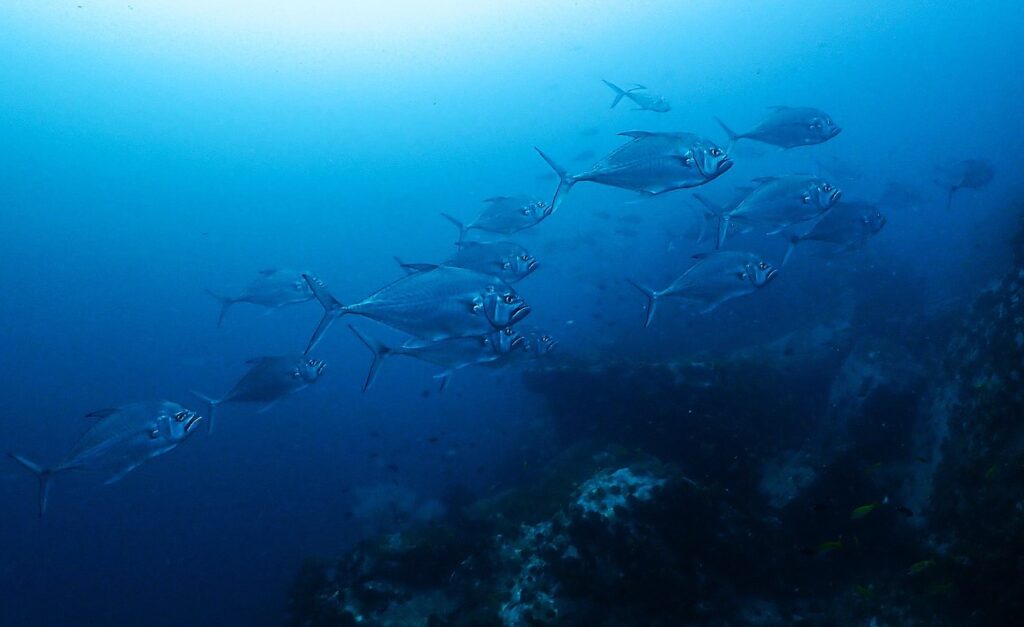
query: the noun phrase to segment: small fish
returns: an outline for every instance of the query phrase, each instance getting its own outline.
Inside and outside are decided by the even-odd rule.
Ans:
[[[995,171],[991,163],[984,159],[968,159],[953,165],[939,168],[943,180],[936,181],[937,184],[948,189],[946,209],[950,210],[954,195],[959,189],[979,189],[988,185],[994,177]]]
[[[616,85],[606,80],[601,81],[614,92],[615,96],[610,107],[613,108],[624,98],[631,100],[636,105],[635,110],[643,110],[662,113],[670,111],[671,107],[669,103],[665,97],[652,93],[645,87],[641,85],[635,85],[628,90],[624,90]]]
[[[464,224],[449,214],[445,213],[440,214],[459,228],[459,242],[463,241],[467,233],[472,230],[509,235],[536,226],[550,213],[546,202],[526,196],[496,196],[485,199],[486,207],[471,223]]]
[[[773,112],[753,130],[743,133],[736,133],[720,119],[715,118],[730,139],[730,146],[741,139],[750,139],[786,149],[823,143],[835,137],[842,130],[827,113],[816,108],[804,107],[773,106],[768,108]]]
[[[546,214],[554,213],[564,197],[576,183],[587,181],[638,192],[648,195],[655,195],[679,189],[700,186],[713,180],[731,168],[733,163],[725,152],[710,140],[691,133],[673,132],[628,131],[618,134],[631,139],[592,166],[590,170],[573,175],[557,164],[540,149],[535,148],[540,155],[559,176],[560,181]]]
[[[258,412],[266,411],[282,398],[303,389],[316,382],[324,372],[326,365],[324,361],[311,358],[305,355],[285,355],[281,356],[265,356],[252,359],[246,361],[251,367],[226,395],[219,399],[214,399],[194,391],[191,392],[209,404],[209,417],[208,432],[212,431],[214,409],[225,403],[251,403],[264,405]]]
[[[860,596],[866,599],[874,598],[874,593],[872,589],[864,585],[856,584],[854,587],[854,591]]]
[[[485,242],[463,241],[458,244],[459,250],[452,257],[438,265],[469,269],[496,277],[508,283],[518,282],[536,270],[539,262],[523,247],[510,241]],[[399,264],[407,273],[411,273],[434,269],[437,265],[429,264],[407,264],[396,258]]]
[[[431,270],[408,275],[380,289],[361,301],[346,306],[332,296],[321,280],[304,274],[325,312],[306,349],[306,354],[316,345],[333,322],[343,315],[352,314],[364,316],[425,340],[435,341],[449,338],[486,335],[514,324],[530,313],[530,307],[510,286],[495,277],[467,269],[441,266]]]
[[[908,575],[915,576],[920,574],[932,568],[937,563],[932,559],[925,559],[917,562],[910,566],[907,572]]]
[[[908,518],[914,516],[914,512],[909,508],[903,505],[895,505],[895,511],[901,515]]]
[[[764,259],[752,253],[733,251],[717,251],[694,256],[698,261],[670,285],[662,290],[654,290],[629,280],[631,284],[647,297],[648,304],[644,326],[650,326],[658,300],[665,297],[674,297],[702,305],[701,313],[708,313],[727,300],[751,293],[764,286],[774,278],[778,271]]]
[[[879,503],[876,502],[858,507],[852,510],[850,518],[854,520],[859,520],[864,518],[874,511],[875,509],[879,507]]]
[[[833,541],[827,541],[813,547],[806,547],[801,552],[808,555],[820,555],[828,553],[834,550],[840,549],[843,547],[843,543],[837,539]]]
[[[878,234],[886,224],[886,218],[874,204],[861,202],[840,202],[822,216],[811,228],[801,235],[791,235],[790,242],[781,265],[784,266],[798,244],[805,241],[815,241],[838,245],[842,251],[850,251],[861,247],[872,237]]]
[[[105,484],[114,483],[146,461],[170,451],[186,439],[193,431],[194,426],[203,418],[198,414],[170,401],[131,403],[118,407],[94,411],[86,416],[97,420],[81,437],[61,462],[49,468],[45,468],[19,455],[9,453],[10,457],[35,475],[39,481],[39,516],[43,515],[47,506],[50,482],[57,473],[73,470],[97,471],[106,474]]]
[[[496,361],[509,352],[520,349],[526,340],[510,327],[486,335],[451,338],[430,342],[415,339],[400,346],[389,346],[369,334],[349,325],[352,331],[374,355],[363,389],[364,392],[372,385],[385,358],[394,355],[404,355],[441,366],[445,370],[436,376],[441,382],[441,390],[446,387],[453,373],[458,370],[473,365]]]
[[[259,276],[255,279],[237,296],[223,296],[206,289],[206,292],[222,304],[217,325],[221,325],[228,311],[234,304],[244,302],[273,309],[292,304],[302,303],[313,299],[313,294],[306,283],[302,278],[303,273],[298,271],[281,269],[267,269],[259,271]]]
[[[988,467],[983,477],[987,480],[991,480],[998,472],[998,468],[997,464],[993,464]]]

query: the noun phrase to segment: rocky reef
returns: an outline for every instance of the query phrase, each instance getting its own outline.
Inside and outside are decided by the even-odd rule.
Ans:
[[[553,429],[565,451],[528,482],[402,530],[366,540],[338,559],[309,561],[294,580],[290,626],[380,625],[473,626],[732,626],[739,625],[976,626],[1024,624],[1024,293],[1024,230],[1014,241],[1017,261],[998,285],[980,295],[970,310],[903,321],[898,333],[886,333],[856,315],[843,324],[825,325],[735,353],[652,363],[564,358],[527,374],[527,384],[547,401]]]

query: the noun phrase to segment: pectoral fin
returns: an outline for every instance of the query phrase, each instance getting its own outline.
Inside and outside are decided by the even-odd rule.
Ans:
[[[114,483],[120,480],[129,473],[140,465],[141,462],[136,462],[125,467],[116,472],[116,473],[104,481],[104,485],[109,485]]]

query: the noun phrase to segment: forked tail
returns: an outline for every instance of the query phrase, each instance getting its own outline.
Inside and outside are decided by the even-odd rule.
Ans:
[[[630,279],[626,280],[644,295],[647,299],[647,304],[646,315],[644,323],[644,328],[649,327],[653,318],[655,312],[658,296],[657,292],[638,283]]]
[[[324,307],[324,315],[310,339],[304,354],[308,354],[317,344],[334,321],[336,319],[345,313],[344,305],[333,296],[327,289],[324,283],[317,278],[304,273],[303,276],[318,301]]]
[[[44,468],[37,464],[19,455],[12,453],[7,453],[11,458],[17,462],[24,468],[35,475],[39,483],[38,501],[39,511],[39,517],[42,518],[47,506],[50,481],[55,471]]]
[[[552,214],[558,207],[562,199],[571,189],[577,180],[574,176],[569,174],[566,170],[556,163],[540,149],[535,147],[536,151],[555,172],[559,178],[559,184],[555,192],[549,208],[545,211],[546,216]]]

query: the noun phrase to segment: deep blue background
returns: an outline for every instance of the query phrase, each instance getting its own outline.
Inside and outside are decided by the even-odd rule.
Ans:
[[[600,155],[622,142],[614,133],[630,129],[695,131],[725,142],[714,114],[740,129],[755,125],[769,104],[814,105],[828,110],[846,130],[827,145],[785,153],[752,143],[736,149],[737,168],[703,190],[721,200],[752,176],[814,169],[814,158],[838,157],[862,172],[846,197],[873,199],[893,179],[921,191],[926,200],[889,214],[889,225],[868,250],[844,262],[906,277],[922,302],[937,305],[975,292],[1000,271],[1006,212],[1022,161],[1017,33],[1024,23],[1016,3],[795,2],[767,7],[747,2],[643,3],[578,2],[568,6],[482,4],[469,11],[443,3],[425,16],[411,2],[347,12],[324,2],[289,3],[288,10],[263,3],[129,3],[80,1],[0,4],[0,383],[4,400],[0,445],[46,463],[56,461],[88,426],[85,412],[137,399],[168,398],[201,409],[189,389],[219,394],[242,375],[247,357],[301,350],[321,313],[313,302],[272,313],[239,304],[216,329],[217,304],[201,290],[237,291],[263,267],[315,270],[347,302],[398,276],[391,255],[418,262],[442,259],[457,235],[439,211],[471,219],[486,196],[525,192],[547,197],[555,185],[534,144],[575,170],[589,165],[572,159],[584,149]],[[359,391],[370,356],[339,324],[317,350],[330,366],[322,383],[258,416],[244,407],[223,408],[215,435],[201,434],[110,488],[87,475],[58,477],[45,520],[35,518],[35,484],[11,461],[0,468],[0,625],[279,625],[290,580],[304,555],[336,553],[371,529],[351,512],[360,487],[397,484],[426,501],[458,480],[482,493],[535,466],[546,445],[539,402],[522,389],[517,372],[460,372],[445,395],[421,395],[434,386],[429,366],[394,360],[366,396]],[[705,316],[663,305],[653,328],[641,332],[642,300],[622,279],[629,276],[661,287],[688,267],[699,214],[685,191],[637,204],[628,192],[580,184],[551,219],[520,238],[543,264],[520,288],[535,309],[529,321],[557,333],[565,354],[647,357],[766,341],[821,317],[843,315],[841,299],[824,302],[814,294],[835,292],[833,265],[803,249],[770,288]],[[947,214],[933,168],[976,156],[994,161],[999,177],[988,189],[961,194]],[[664,115],[613,108],[601,79],[645,84],[668,97],[675,109]],[[781,242],[746,240],[779,259]]]

